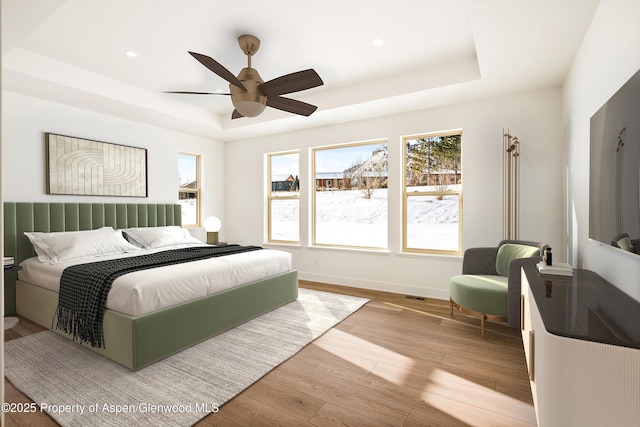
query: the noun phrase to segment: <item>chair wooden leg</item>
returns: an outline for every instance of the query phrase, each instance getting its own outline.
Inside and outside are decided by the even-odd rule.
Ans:
[[[491,315],[490,313],[489,315],[479,312],[477,312],[461,306],[450,299],[450,317],[453,317],[454,306],[458,311],[460,311],[465,314],[473,317],[480,320],[481,325],[481,334],[483,341],[485,338],[485,327],[486,321],[507,322],[507,317],[505,316]]]

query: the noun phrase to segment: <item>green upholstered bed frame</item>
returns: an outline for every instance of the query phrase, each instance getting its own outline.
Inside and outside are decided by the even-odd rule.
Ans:
[[[94,348],[84,344],[88,348],[101,354],[133,370],[137,370],[199,342],[296,299],[298,294],[297,275],[296,270],[245,285],[140,317],[134,317],[106,309],[104,320],[105,348]],[[51,232],[85,230],[108,226],[116,228],[181,225],[181,206],[176,204],[40,203],[20,203],[4,202],[4,240],[6,256],[14,256],[16,264],[36,254],[24,231]],[[16,313],[50,329],[58,300],[57,293],[19,280],[16,273],[6,273],[5,278],[5,310],[7,314]],[[53,329],[57,333],[69,337],[61,331]]]

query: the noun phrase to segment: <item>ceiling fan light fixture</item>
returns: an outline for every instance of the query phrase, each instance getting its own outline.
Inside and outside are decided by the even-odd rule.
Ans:
[[[252,68],[247,67],[242,69],[237,78],[241,81],[245,89],[244,90],[232,84],[229,85],[232,103],[237,111],[244,117],[255,117],[261,114],[265,109],[267,105],[267,98],[258,87],[264,82],[258,72]]]
[[[261,114],[265,110],[266,106],[266,97],[255,94],[247,94],[232,95],[232,102],[235,108],[242,116],[247,117],[255,117]]]

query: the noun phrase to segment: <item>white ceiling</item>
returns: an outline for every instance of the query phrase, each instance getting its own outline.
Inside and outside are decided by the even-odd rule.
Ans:
[[[390,114],[509,93],[561,85],[600,1],[592,0],[167,0],[2,0],[2,83],[4,89],[142,122],[225,141]],[[187,50],[211,56],[236,75],[247,62],[238,45],[237,36],[247,33],[259,37],[262,45],[251,63],[266,81],[285,74],[309,68],[315,69],[325,82],[323,86],[287,96],[319,106],[311,117],[301,117],[269,108],[259,117],[230,120],[233,108],[229,97],[164,94],[165,90],[228,91],[228,84],[188,55]],[[371,44],[376,37],[385,40],[381,47]],[[130,49],[139,55],[134,59],[124,54]]]

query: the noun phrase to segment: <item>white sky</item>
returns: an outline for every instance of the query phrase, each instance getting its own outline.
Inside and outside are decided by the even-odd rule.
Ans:
[[[178,159],[178,173],[179,185],[185,184],[191,182],[195,180],[197,176],[196,167],[196,157],[192,155],[179,154]]]

